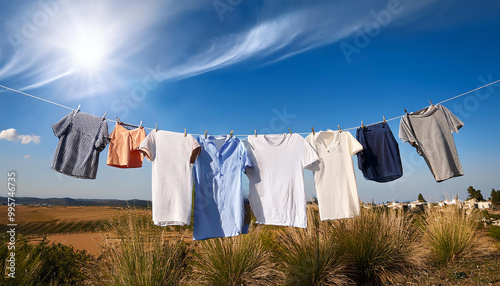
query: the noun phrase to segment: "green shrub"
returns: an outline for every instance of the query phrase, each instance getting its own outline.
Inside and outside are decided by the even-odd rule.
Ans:
[[[274,265],[271,261],[269,252],[265,251],[260,240],[255,238],[260,234],[254,232],[250,234],[226,238],[218,238],[201,241],[193,259],[193,267],[189,284],[200,285],[269,285],[278,274]]]
[[[184,242],[179,239],[170,240],[166,237],[167,233],[166,229],[162,227],[154,226],[150,217],[145,217],[137,215],[134,211],[130,211],[127,215],[117,220],[109,226],[110,231],[105,240],[103,259],[105,260],[109,271],[106,273],[109,285],[131,285],[135,286],[148,285],[177,285],[182,277],[186,265],[187,249]],[[116,235],[117,240],[113,240],[113,234]]]
[[[485,209],[480,212],[481,217],[482,217],[488,220],[492,219],[495,220],[500,218],[500,215],[495,214],[491,214],[487,209]]]
[[[16,242],[16,247],[15,251],[16,263],[15,279],[6,278],[2,275],[0,278],[1,285],[56,285],[61,284],[72,285],[81,283],[86,279],[85,275],[81,270],[86,264],[90,258],[85,251],[74,251],[72,247],[61,244],[50,244],[44,239],[41,243],[35,244],[28,244],[27,239],[18,235]],[[0,258],[4,263],[4,273],[10,273],[6,270],[7,265],[5,261],[10,251],[6,246],[7,238],[3,236],[0,251]]]
[[[488,235],[499,242],[500,242],[500,226],[493,226],[493,225],[489,227],[488,231]]]
[[[488,232],[488,236],[495,240],[497,246],[499,250],[500,248],[500,226],[493,226],[493,225],[489,227]]]
[[[255,230],[257,230],[256,239],[260,240],[263,249],[271,254],[271,258],[274,262],[278,262],[278,258],[280,251],[279,243],[277,239],[278,236],[282,227],[273,225],[255,225]],[[254,235],[253,233],[249,233],[249,235]]]
[[[481,245],[480,235],[478,231],[477,213],[467,215],[465,211],[453,206],[437,209],[430,209],[427,214],[424,230],[423,244],[430,250],[431,259],[437,264],[445,264],[449,262],[471,254],[475,248]]]
[[[35,252],[33,247],[28,246],[26,239],[19,236],[17,237],[15,255],[15,274],[14,278],[9,278],[5,275],[12,272],[7,269],[10,264],[6,260],[10,254],[11,250],[9,250],[7,246],[8,238],[5,234],[1,236],[0,257],[2,264],[3,273],[0,277],[0,285],[25,285],[29,286],[38,284],[37,277],[40,272],[41,262],[40,254]]]
[[[415,253],[418,236],[417,230],[409,215],[398,211],[392,211],[362,210],[361,215],[354,218],[338,221],[333,221],[331,224],[334,240],[338,245],[339,249],[345,252],[353,261],[356,273],[357,283],[387,284],[396,282],[412,269],[419,264],[419,260]]]
[[[353,282],[350,278],[352,274],[351,264],[341,252],[337,243],[333,240],[328,230],[320,226],[318,215],[310,211],[308,215],[308,229],[292,228],[286,228],[280,235],[278,239],[278,248],[280,252],[281,263],[283,268],[285,285],[343,285],[352,284]]]

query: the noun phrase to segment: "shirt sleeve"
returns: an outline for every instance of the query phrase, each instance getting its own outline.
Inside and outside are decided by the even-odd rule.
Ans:
[[[399,127],[399,137],[402,141],[404,143],[408,142],[413,145],[417,142],[416,138],[415,138],[410,126],[410,124],[406,115],[404,115],[401,119]]]
[[[319,170],[319,156],[318,159],[314,162],[305,167],[307,169],[313,171],[317,171]],[[305,139],[308,144],[315,150],[316,154],[317,156],[317,154],[316,150],[314,146],[312,134],[309,134]]]
[[[465,125],[464,124],[460,119],[459,119],[445,107],[441,105],[436,105],[441,109],[442,109],[448,123],[451,133],[456,132],[454,133],[458,133],[458,130]]]
[[[349,147],[349,151],[351,155],[352,156],[353,156],[357,153],[363,150],[363,148],[361,144],[354,138],[350,132],[346,131],[343,132],[347,132]]]
[[[63,135],[67,133],[71,124],[73,116],[75,112],[76,111],[73,111],[67,115],[61,119],[61,120],[56,123],[52,125],[52,129],[54,133],[55,136],[59,138]]]
[[[108,129],[108,124],[106,119],[104,119],[102,123],[98,137],[95,143],[95,147],[99,152],[105,149],[105,148],[109,143],[110,141]]]
[[[310,134],[308,134],[308,137],[307,135],[305,139],[312,147],[312,135],[313,137],[312,133]]]
[[[197,158],[201,152],[201,146],[197,140],[192,136],[191,136],[193,143],[192,147],[192,151],[190,155],[190,162],[191,164],[195,163],[195,162]]]
[[[303,144],[301,158],[301,160],[303,168],[307,168],[308,167],[315,162],[319,160],[319,158],[314,148],[304,139],[299,135],[296,135],[301,137]]]
[[[142,142],[139,147],[139,149],[144,155],[148,161],[154,161],[156,156],[156,131],[152,130],[148,135]]]
[[[240,146],[241,154],[240,156],[242,164],[242,171],[245,172],[247,168],[253,168],[253,164],[248,153],[248,151],[245,145],[242,141],[240,141],[239,146]]]

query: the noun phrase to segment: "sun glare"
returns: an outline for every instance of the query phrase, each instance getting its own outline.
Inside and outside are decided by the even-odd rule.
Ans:
[[[98,43],[87,42],[78,47],[74,51],[75,63],[77,66],[91,68],[96,68],[101,63],[104,58],[104,52],[102,47]]]
[[[107,48],[103,38],[99,35],[97,31],[93,31],[89,34],[88,30],[86,34],[82,35],[75,41],[74,46],[71,50],[72,51],[74,64],[77,68],[84,69],[90,69],[94,70],[99,68],[103,63],[106,60]]]

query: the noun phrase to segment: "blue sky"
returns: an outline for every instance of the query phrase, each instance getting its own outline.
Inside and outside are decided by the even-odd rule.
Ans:
[[[429,99],[436,103],[500,78],[500,1],[274,1],[65,1],[45,0],[41,1],[0,1],[0,84],[75,108],[81,104],[81,111],[114,119],[119,116],[122,121],[153,127],[157,123],[160,129],[193,133],[227,134],[232,130],[237,134],[253,134],[255,129],[263,133],[300,132],[358,126],[361,120],[367,124],[402,115],[403,108],[414,112],[428,105]],[[16,129],[0,135],[0,174],[15,169],[18,173],[18,196],[93,198],[151,199],[151,163],[145,162],[143,168],[125,170],[106,166],[107,149],[102,153],[97,180],[81,180],[58,174],[49,168],[57,140],[49,127],[67,114],[69,110],[1,89],[0,130]],[[425,163],[408,144],[399,143],[405,175],[394,183],[382,184],[365,180],[355,165],[360,198],[364,201],[414,200],[420,192],[429,200],[441,200],[457,194],[464,200],[469,184],[481,190],[486,197],[492,188],[500,189],[500,150],[496,147],[500,139],[496,126],[500,121],[500,83],[443,104],[466,124],[454,137],[465,175],[437,184]],[[305,171],[306,187],[308,195],[314,194],[312,174]],[[399,119],[389,123],[397,138]]]

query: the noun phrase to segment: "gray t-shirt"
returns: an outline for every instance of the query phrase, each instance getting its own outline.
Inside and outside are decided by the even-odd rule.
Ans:
[[[403,116],[400,123],[399,134],[400,139],[404,142],[408,142],[417,149],[418,154],[424,158],[436,181],[439,182],[455,177],[464,175],[462,168],[457,152],[452,133],[456,133],[465,124],[460,120],[445,107],[441,105],[431,106],[410,114]]]

